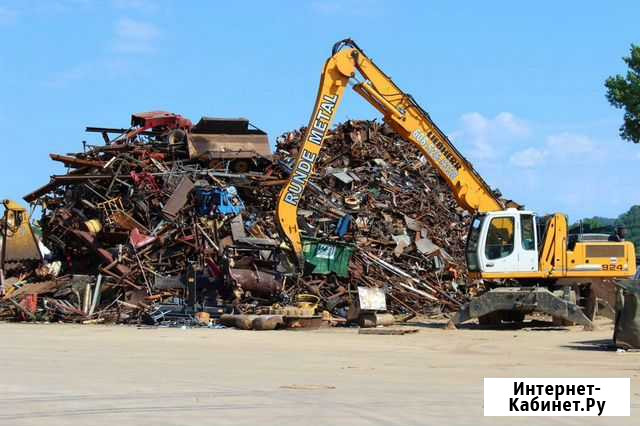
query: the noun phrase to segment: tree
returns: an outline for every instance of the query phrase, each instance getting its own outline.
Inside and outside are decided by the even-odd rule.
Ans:
[[[627,240],[632,241],[635,246],[637,255],[640,256],[640,205],[635,205],[630,208],[626,213],[624,213],[618,217],[618,223],[624,226],[627,230]]]
[[[629,69],[625,77],[619,74],[608,78],[604,84],[607,89],[606,98],[614,107],[625,110],[623,125],[620,128],[620,135],[623,139],[638,143],[640,142],[640,47],[632,44],[630,57],[623,57],[624,62],[628,65]]]
[[[602,221],[598,220],[598,218],[594,217],[595,218],[587,219],[583,219],[581,224],[583,229],[583,232],[588,233],[595,233],[599,230],[604,227],[604,225]]]
[[[571,225],[570,229],[570,233],[609,233],[613,232],[616,226],[621,225],[627,230],[626,240],[633,242],[636,249],[636,254],[640,259],[640,205],[634,205],[626,212],[620,215],[616,218],[610,218],[600,217],[586,218]]]

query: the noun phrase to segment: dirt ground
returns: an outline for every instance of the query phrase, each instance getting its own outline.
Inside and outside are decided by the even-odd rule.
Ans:
[[[0,425],[225,425],[362,425],[564,424],[587,425],[637,424],[637,414],[640,407],[640,352],[615,353],[600,346],[611,341],[612,323],[604,320],[593,333],[580,328],[489,330],[474,326],[452,331],[433,323],[412,324],[421,332],[402,336],[359,335],[356,329],[323,329],[312,331],[242,331],[230,329],[138,329],[134,327],[45,324],[0,324]],[[631,377],[631,418],[556,417],[552,418],[483,418],[483,377]]]

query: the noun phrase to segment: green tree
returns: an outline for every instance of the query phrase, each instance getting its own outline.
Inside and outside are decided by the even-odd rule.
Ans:
[[[627,239],[633,242],[635,246],[637,255],[640,256],[640,205],[635,205],[630,208],[627,212],[619,216],[617,222],[622,225],[627,229]]]
[[[623,139],[638,143],[640,142],[640,47],[632,44],[630,56],[623,58],[624,62],[628,65],[629,69],[625,77],[619,74],[608,78],[605,83],[607,90],[606,96],[608,100],[614,107],[625,110],[623,124],[620,128],[620,135]]]
[[[626,212],[615,218],[596,217],[583,219],[575,223],[570,226],[570,233],[612,233],[617,225],[622,225],[627,231],[626,240],[633,242],[636,249],[637,257],[640,258],[640,205],[634,205]]]
[[[585,218],[575,223],[570,226],[570,233],[609,233],[613,231],[613,226],[616,220],[616,219],[595,216],[591,218]]]
[[[584,219],[582,222],[583,229],[585,233],[595,232],[604,226],[602,222],[596,218],[595,217],[591,219]]]

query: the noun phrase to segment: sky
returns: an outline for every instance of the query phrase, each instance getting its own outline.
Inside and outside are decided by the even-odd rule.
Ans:
[[[606,102],[603,82],[609,75],[627,72],[621,57],[628,54],[631,42],[640,43],[637,21],[640,1],[607,2],[583,0],[520,2],[498,0],[481,2],[350,0],[271,1],[55,0],[0,0],[0,198],[18,199],[47,182],[50,175],[65,171],[47,155],[82,151],[82,141],[99,144],[101,135],[84,133],[85,126],[128,127],[131,113],[155,110],[173,111],[197,121],[201,116],[244,117],[268,133],[272,141],[282,133],[307,124],[315,100],[320,72],[334,42],[350,36],[406,92],[412,94],[492,187],[539,213],[564,212],[573,220],[594,215],[615,217],[640,201],[640,145],[622,141],[617,134],[623,115]],[[373,119],[381,116],[354,92],[348,92],[336,119]]]

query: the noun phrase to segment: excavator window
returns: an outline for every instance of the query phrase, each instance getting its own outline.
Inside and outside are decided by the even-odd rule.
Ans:
[[[533,215],[524,214],[520,216],[522,232],[521,233],[521,242],[523,250],[535,250],[535,245],[534,226]]]
[[[486,240],[485,251],[486,258],[490,260],[503,258],[511,254],[514,249],[514,217],[496,217],[491,220]]]
[[[478,258],[478,250],[477,252],[483,222],[486,216],[480,215],[475,217],[472,223],[467,241],[466,254],[468,270],[474,272],[480,271],[479,263]]]

